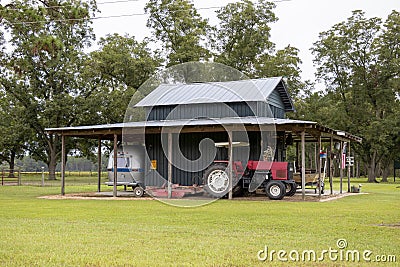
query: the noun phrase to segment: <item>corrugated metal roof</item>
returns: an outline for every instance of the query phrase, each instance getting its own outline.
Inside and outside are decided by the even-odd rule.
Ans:
[[[180,120],[172,120],[150,121],[128,122],[124,123],[108,124],[98,125],[80,126],[72,127],[50,128],[44,129],[49,132],[54,132],[88,130],[110,129],[117,128],[130,128],[153,127],[169,127],[192,126],[220,125],[239,125],[243,124],[252,125],[270,125],[275,124],[279,125],[288,124],[305,124],[310,125],[317,124],[316,122],[287,119],[280,119],[265,117],[234,117],[230,118],[204,118],[200,119]]]
[[[252,101],[265,101],[272,92],[282,80],[282,77],[273,77],[271,78],[255,79],[234,81],[222,82],[197,83],[187,84],[162,84],[154,90],[137,104],[135,105],[138,107],[172,105],[199,103],[235,102]],[[285,87],[283,94],[287,93]]]
[[[297,126],[303,127],[304,129],[312,127],[322,133],[323,132],[335,135],[337,137],[341,137],[358,142],[362,142],[362,138],[353,135],[342,131],[332,129],[318,124],[318,122],[287,119],[280,119],[265,117],[234,117],[230,118],[210,118],[186,120],[173,120],[151,121],[145,121],[110,124],[83,126],[71,127],[53,128],[46,128],[45,130],[50,133],[64,134],[70,132],[74,132],[78,137],[80,132],[85,132],[89,135],[96,136],[96,132],[104,130],[135,128],[140,129],[150,127],[168,127],[199,126],[214,126],[221,125],[225,126],[232,125],[275,125],[277,128],[281,126],[288,126],[288,130],[290,131],[290,127]]]

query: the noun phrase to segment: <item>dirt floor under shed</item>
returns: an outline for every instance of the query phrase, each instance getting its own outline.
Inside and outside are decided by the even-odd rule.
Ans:
[[[134,196],[133,192],[129,191],[118,191],[117,197],[113,197],[113,193],[109,191],[105,192],[95,192],[75,193],[65,194],[64,196],[60,195],[51,195],[38,197],[45,199],[72,199],[85,200],[83,199],[92,200],[133,200],[138,201],[163,199],[165,198],[154,198],[145,194],[143,197],[138,198]],[[321,195],[321,197],[314,193],[314,190],[306,190],[305,201],[310,202],[323,202],[336,200],[344,197],[362,195],[368,193],[343,193],[335,192],[332,195],[328,194]],[[236,201],[277,201],[275,200],[271,200],[264,194],[257,194],[253,195],[240,197],[235,197],[231,200]],[[301,192],[290,197],[286,196],[281,200],[278,201],[295,202],[301,202],[303,201]],[[201,200],[207,199],[199,196],[194,197],[190,196],[183,199],[189,200],[191,199],[196,200],[202,199]]]

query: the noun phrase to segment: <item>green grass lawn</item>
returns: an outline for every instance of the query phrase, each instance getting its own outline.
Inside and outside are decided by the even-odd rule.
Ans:
[[[76,172],[66,171],[66,185],[97,185],[98,179],[97,172],[90,172],[86,171]],[[40,186],[42,182],[42,172],[21,172],[21,185],[35,185]],[[44,186],[60,186],[61,181],[61,177],[60,173],[56,173],[56,180],[48,180],[48,172],[44,172]],[[102,172],[101,177],[101,181],[103,185],[108,179],[107,172]],[[16,179],[12,179],[6,178],[6,180],[12,181],[16,182]]]
[[[355,265],[350,261],[331,261],[327,254],[324,261],[315,263],[307,261],[298,261],[280,262],[275,254],[272,262],[270,258],[265,261],[258,261],[256,254],[267,246],[269,250],[284,250],[288,253],[294,249],[301,254],[305,250],[315,250],[318,258],[323,250],[338,249],[336,241],[341,238],[346,239],[348,246],[345,250],[372,251],[370,257],[373,261],[376,255],[396,255],[396,263],[381,263],[380,266],[398,266],[400,261],[400,227],[392,226],[400,223],[400,183],[363,184],[364,180],[356,180],[351,184],[363,183],[362,192],[368,193],[326,202],[307,202],[219,200],[211,204],[196,208],[178,208],[153,200],[52,200],[36,198],[43,195],[59,194],[60,188],[56,186],[0,186],[0,266],[269,266],[273,264],[300,266],[319,265],[330,266]],[[96,191],[96,185],[67,185],[67,192]],[[362,259],[356,264],[374,266],[377,262],[367,263]],[[378,226],[385,223],[390,226]],[[335,182],[335,189],[339,185]]]

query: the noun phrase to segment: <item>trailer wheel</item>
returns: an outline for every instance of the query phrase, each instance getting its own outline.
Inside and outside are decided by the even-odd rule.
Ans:
[[[297,184],[295,183],[285,183],[286,190],[286,194],[284,195],[289,196],[293,196],[296,192],[297,188]]]
[[[210,195],[214,197],[222,197],[226,195],[228,193],[229,189],[229,177],[227,172],[226,171],[226,165],[219,164],[215,164],[207,168],[204,174],[204,188],[206,192]]]
[[[142,197],[144,193],[144,189],[140,186],[137,186],[133,188],[134,196],[137,197]]]
[[[286,193],[286,189],[284,184],[282,182],[278,181],[269,181],[265,189],[267,195],[270,199],[275,200],[280,200],[284,197]]]

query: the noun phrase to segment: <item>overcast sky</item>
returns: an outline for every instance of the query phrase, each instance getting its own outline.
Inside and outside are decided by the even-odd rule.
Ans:
[[[318,34],[329,29],[335,24],[345,20],[351,16],[351,11],[359,9],[365,11],[367,17],[379,17],[385,20],[390,12],[394,10],[400,11],[400,0],[291,0],[287,1],[276,1],[276,6],[275,13],[279,19],[278,22],[271,24],[272,31],[271,36],[272,41],[276,43],[278,50],[290,44],[290,45],[300,49],[300,57],[303,62],[301,66],[303,79],[309,79],[314,81],[314,75],[315,69],[312,62],[313,57],[310,52],[313,43],[318,40]],[[108,18],[95,20],[93,25],[98,38],[107,34],[116,32],[121,34],[128,33],[141,40],[146,36],[150,36],[150,30],[146,28],[147,15],[137,15],[122,18]],[[101,17],[144,13],[143,9],[147,0],[140,0],[121,3],[110,3],[100,4],[106,2],[113,2],[109,0],[98,0],[98,6],[101,11],[97,16]],[[195,8],[219,7],[231,2],[237,2],[233,0],[194,0]],[[199,11],[202,16],[209,19],[211,24],[215,24],[218,22],[215,16],[215,9],[200,9]]]

